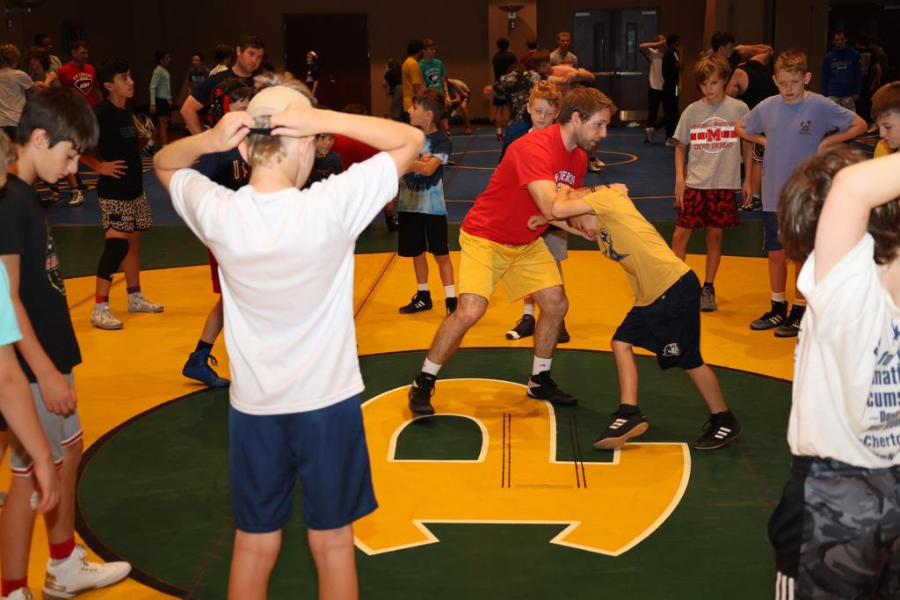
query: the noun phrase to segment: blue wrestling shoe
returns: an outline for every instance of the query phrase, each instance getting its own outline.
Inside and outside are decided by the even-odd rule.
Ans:
[[[185,377],[193,379],[202,383],[212,388],[224,388],[230,386],[230,380],[220,377],[209,365],[209,361],[214,366],[218,366],[216,358],[210,354],[210,350],[202,349],[191,353],[188,360],[185,365],[182,372]]]

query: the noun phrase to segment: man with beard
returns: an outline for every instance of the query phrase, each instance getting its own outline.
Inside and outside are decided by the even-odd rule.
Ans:
[[[435,413],[431,401],[439,370],[458,348],[465,334],[484,315],[495,286],[502,281],[511,302],[531,294],[541,309],[535,332],[535,355],[527,392],[529,397],[561,405],[575,405],[578,399],[559,388],[550,377],[552,359],[568,304],[556,263],[541,235],[547,226],[528,229],[529,218],[539,215],[549,217],[560,186],[580,187],[588,164],[585,150],[606,136],[606,128],[616,108],[607,96],[593,88],[578,88],[572,90],[563,104],[556,124],[523,137],[510,147],[484,192],[478,197],[460,227],[459,307],[441,323],[420,372],[409,391],[409,408],[416,415],[429,415]],[[590,218],[572,223],[590,239],[596,236],[596,220]]]

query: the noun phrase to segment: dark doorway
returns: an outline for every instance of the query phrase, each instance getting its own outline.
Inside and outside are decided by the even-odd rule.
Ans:
[[[610,96],[621,111],[620,116],[623,121],[646,119],[649,64],[637,47],[644,42],[653,41],[658,33],[658,11],[654,9],[596,9],[575,12],[573,30],[573,51],[579,58],[579,65],[595,73],[597,78],[595,86]]]
[[[298,14],[284,16],[285,68],[302,81],[307,75],[306,55],[311,50],[318,54],[320,76],[317,97],[320,103],[334,110],[340,110],[349,103],[361,104],[371,113],[371,96],[370,75],[368,14]]]

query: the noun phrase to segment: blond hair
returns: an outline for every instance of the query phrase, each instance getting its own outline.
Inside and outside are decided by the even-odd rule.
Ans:
[[[545,100],[547,103],[558,111],[562,104],[562,95],[555,83],[547,81],[539,81],[533,86],[528,103],[533,104],[538,100]]]
[[[251,134],[246,137],[247,157],[248,164],[252,166],[265,166],[280,163],[286,155],[287,146],[292,142],[292,138],[262,134]],[[298,92],[314,106],[314,100],[307,86],[288,72],[282,73],[264,72],[254,77],[254,87],[257,93],[265,89],[277,86],[287,88]],[[270,120],[271,114],[253,116],[253,128],[271,128]]]
[[[21,53],[17,46],[8,43],[6,44],[0,45],[0,67],[7,67],[13,69],[17,68],[21,57]]]
[[[726,59],[718,55],[714,54],[700,60],[695,64],[693,72],[695,80],[698,84],[702,84],[706,82],[714,72],[724,81],[722,82],[727,82],[732,70],[731,66]]]
[[[807,57],[804,52],[793,49],[787,49],[777,57],[774,70],[777,75],[777,71],[785,71],[790,73],[803,75],[809,72]]]

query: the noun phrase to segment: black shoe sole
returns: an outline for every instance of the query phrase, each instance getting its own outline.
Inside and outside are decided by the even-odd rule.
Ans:
[[[561,401],[555,401],[551,398],[543,398],[532,394],[531,390],[535,388],[528,388],[526,394],[529,398],[537,400],[547,401],[554,405],[559,406],[576,406],[578,402],[577,398],[571,396],[571,400]]]
[[[401,307],[398,311],[399,314],[414,314],[425,311],[433,309],[433,305],[419,309],[408,309],[405,307]]]
[[[792,329],[787,331],[783,331],[780,329],[776,329],[773,336],[780,338],[793,338],[798,336],[799,330],[797,329]]]
[[[629,439],[642,435],[649,429],[649,423],[645,422],[639,424],[621,436],[617,437],[609,437],[596,440],[593,444],[593,448],[600,450],[614,450],[622,448]]]

